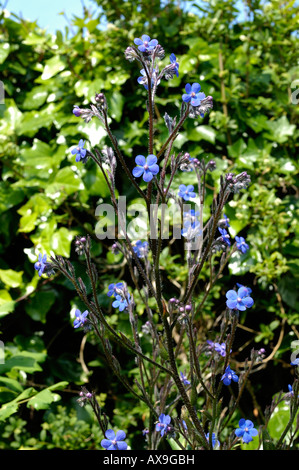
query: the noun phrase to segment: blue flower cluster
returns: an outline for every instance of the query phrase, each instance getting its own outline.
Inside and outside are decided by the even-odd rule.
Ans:
[[[108,291],[107,293],[108,297],[115,297],[115,299],[112,304],[113,308],[118,308],[120,312],[121,312],[127,309],[131,301],[131,297],[129,293],[127,291],[125,284],[120,282],[120,283],[113,284],[115,283],[109,285],[108,287]]]

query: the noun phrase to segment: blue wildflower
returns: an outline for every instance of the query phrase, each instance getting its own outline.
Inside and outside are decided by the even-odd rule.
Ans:
[[[297,358],[289,364],[291,364],[291,365],[295,366],[299,366],[299,358]]]
[[[252,307],[254,303],[253,299],[249,296],[248,289],[245,287],[240,287],[237,292],[234,290],[229,290],[226,294],[226,298],[228,299],[226,302],[227,307],[233,310],[234,309],[241,310],[239,311],[244,311],[248,308]]]
[[[159,170],[159,167],[156,162],[157,162],[157,157],[154,155],[150,155],[146,158],[142,155],[138,155],[135,159],[135,163],[139,166],[137,166],[133,169],[132,173],[134,177],[139,177],[143,174],[143,180],[146,182],[150,182],[154,176],[158,174]]]
[[[77,147],[76,147],[70,152],[74,155],[76,155],[76,162],[83,161],[85,160],[87,151],[84,147],[85,143],[86,142],[81,139],[80,140]]]
[[[243,237],[240,237],[236,236],[235,238],[238,250],[240,250],[244,255],[249,249],[249,245],[248,245]]]
[[[246,287],[239,283],[236,283],[236,284],[238,288],[245,287],[247,290],[249,296],[252,292],[252,289],[248,287]]]
[[[139,258],[143,258],[147,256],[148,252],[148,249],[149,245],[147,241],[141,242],[143,241],[140,240],[136,241],[133,247],[133,249],[136,254]]]
[[[221,234],[222,241],[228,245],[229,246],[231,245],[230,241],[230,237],[228,233],[225,229],[218,227],[218,229]]]
[[[230,385],[231,381],[238,382],[239,378],[233,370],[231,370],[230,366],[227,366],[224,373],[221,378],[222,382],[223,380],[224,385]]]
[[[84,325],[86,323],[87,319],[88,312],[87,310],[82,313],[81,312],[79,309],[76,309],[75,314],[76,318],[74,321],[74,325],[73,323],[74,328],[77,328]]]
[[[127,443],[123,441],[126,437],[126,436],[125,432],[121,430],[117,431],[116,436],[112,429],[108,429],[105,433],[106,440],[105,438],[101,442],[101,446],[105,448],[107,450],[126,450],[127,448]]]
[[[175,64],[174,73],[175,73],[177,77],[179,77],[179,73],[178,71],[179,67],[179,63],[177,62],[176,61],[176,57],[174,53],[173,52],[170,56],[170,60],[171,64]]]
[[[199,106],[201,102],[205,97],[205,94],[201,92],[200,94],[201,85],[197,83],[193,83],[192,86],[188,83],[185,87],[186,94],[181,95],[184,102],[188,102],[191,101],[191,105],[195,107]]]
[[[252,441],[254,437],[258,435],[258,431],[254,428],[253,422],[249,420],[245,420],[243,418],[239,420],[239,426],[240,427],[235,430],[235,434],[236,436],[241,438],[241,436],[244,443],[248,443]]]
[[[187,379],[186,375],[182,372],[180,372],[181,377],[181,381],[182,381],[184,385],[189,385],[191,382]]]
[[[136,38],[134,39],[134,43],[138,46],[138,50],[139,50],[142,52],[152,52],[158,44],[158,42],[156,39],[152,39],[152,41],[149,36],[144,34],[144,35],[141,36],[141,40],[140,38]]]
[[[194,191],[194,186],[190,185],[187,186],[183,184],[182,183],[179,187],[179,189],[178,196],[182,197],[185,201],[189,201],[191,199],[189,198],[194,198],[196,197],[196,193]]]
[[[188,240],[190,240],[195,237],[200,235],[201,233],[200,225],[199,221],[196,221],[192,223],[190,220],[187,220],[184,224],[183,228],[181,231],[181,235],[187,239]]]
[[[219,449],[220,446],[220,444],[219,440],[216,439],[216,434],[214,433],[212,433],[212,447],[214,448],[216,445]],[[208,433],[205,435],[208,442],[209,442],[209,433]]]
[[[230,228],[229,219],[226,214],[223,214],[224,220],[225,220],[225,224],[228,228],[229,226]]]
[[[108,289],[107,296],[111,297],[112,296],[116,294],[117,294],[117,290],[123,289],[124,285],[122,282],[121,282],[115,284],[113,283],[108,286]]]
[[[81,109],[78,107],[80,106],[74,105],[73,109],[73,113],[76,117],[80,117],[81,115]]]
[[[137,82],[140,84],[144,85],[145,89],[148,90],[148,79],[146,73],[144,69],[143,68],[140,72],[142,76],[138,77]],[[156,72],[157,71],[153,70],[151,78],[151,89],[156,81],[157,80],[156,86],[157,84],[158,86],[160,82],[160,78],[158,81]]]
[[[227,356],[226,355],[226,344],[224,342],[220,344],[220,343],[216,342],[214,345],[214,348],[217,353],[223,357]]]
[[[166,415],[162,413],[159,417],[159,421],[160,422],[156,423],[156,431],[160,432],[161,436],[162,438],[163,436],[163,435],[172,430],[172,426],[170,426],[171,418],[169,415]]]
[[[120,295],[116,295],[116,299],[112,304],[113,307],[115,308],[119,308],[120,313],[121,312],[125,310],[128,306],[130,301],[130,295],[129,293],[127,299]]]
[[[46,254],[42,255],[43,254],[39,253],[38,258],[38,260],[34,265],[35,270],[37,270],[40,277],[44,272],[47,264],[47,256]]]

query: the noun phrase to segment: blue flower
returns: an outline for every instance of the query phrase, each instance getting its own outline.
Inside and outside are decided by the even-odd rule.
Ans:
[[[156,39],[152,39],[152,41],[148,35],[142,35],[141,38],[136,38],[135,37],[134,42],[138,47],[138,49],[142,52],[152,52],[158,44],[158,42]]]
[[[140,72],[142,76],[138,77],[137,82],[140,84],[144,85],[145,89],[148,90],[148,79],[146,73],[144,69],[143,68]],[[151,88],[152,88],[155,82],[157,77],[156,72],[157,71],[153,70],[151,78]],[[156,84],[159,85],[160,81],[160,79],[158,79]]]
[[[229,219],[226,214],[223,214],[224,220],[225,220],[225,224],[228,228],[229,226],[230,228]]]
[[[242,439],[244,443],[248,443],[252,441],[254,437],[258,435],[258,431],[254,428],[253,422],[249,420],[245,420],[243,418],[239,420],[239,426],[240,427],[235,430],[235,435],[238,437],[242,437]]]
[[[243,237],[240,237],[236,236],[235,238],[238,250],[240,250],[244,255],[249,249],[249,245],[248,245]]]
[[[186,374],[185,376],[183,372],[180,372],[181,377],[181,381],[182,381],[184,385],[189,385],[191,382],[187,379]]]
[[[74,321],[74,328],[77,328],[84,325],[87,320],[88,311],[87,310],[82,313],[81,312],[79,309],[76,309],[75,314],[76,318]]]
[[[73,109],[73,113],[76,117],[80,117],[81,115],[81,109],[76,105],[74,105]]]
[[[175,66],[174,71],[177,77],[179,77],[179,73],[178,71],[179,67],[179,63],[177,62],[176,61],[176,57],[174,53],[173,52],[170,56],[170,60],[171,64],[175,64]]]
[[[122,289],[124,286],[125,285],[121,282],[115,284],[113,283],[108,286],[108,289],[107,296],[111,297],[112,296],[116,294],[117,294],[117,290]]]
[[[238,288],[245,287],[247,290],[248,295],[250,295],[252,293],[252,289],[248,287],[243,286],[242,284],[236,283],[236,284]]]
[[[182,197],[185,201],[189,201],[191,199],[189,198],[194,198],[196,197],[196,193],[194,191],[194,186],[190,185],[187,186],[183,184],[182,183],[179,187],[179,189],[178,196]]]
[[[223,357],[227,356],[226,355],[226,344],[224,342],[222,343],[221,344],[216,342],[214,345],[214,348],[217,353]]]
[[[108,429],[105,433],[106,440],[105,438],[101,442],[101,446],[105,448],[107,450],[126,450],[127,448],[127,443],[123,441],[126,437],[126,436],[125,432],[121,430],[117,431],[116,436],[112,429]]]
[[[239,378],[233,370],[231,370],[230,366],[227,366],[225,370],[225,373],[222,375],[221,380],[223,381],[224,385],[230,385],[231,381],[238,382]]]
[[[46,254],[42,255],[43,254],[39,253],[38,258],[38,260],[34,265],[35,270],[37,270],[40,277],[43,274],[47,264],[47,256]]]
[[[169,426],[169,425],[171,421],[171,417],[162,413],[159,417],[159,421],[160,422],[156,423],[156,431],[160,432],[162,438],[164,434],[165,434],[171,430],[172,430],[172,426]]]
[[[133,169],[132,173],[134,177],[139,177],[143,174],[143,180],[146,182],[150,182],[154,176],[158,174],[159,170],[159,166],[156,164],[157,160],[156,156],[151,154],[146,158],[142,155],[138,155],[135,159],[135,163],[139,166],[137,166]]]
[[[193,83],[192,86],[188,83],[185,87],[186,94],[181,95],[184,102],[189,102],[191,99],[191,105],[195,107],[200,105],[201,101],[205,98],[205,94],[201,92],[200,94],[201,85],[197,83]]]
[[[181,235],[187,239],[188,240],[190,240],[201,234],[202,232],[200,228],[200,222],[198,221],[193,222],[193,223],[189,220],[188,220],[184,222],[183,230],[182,228],[181,233]]]
[[[128,299],[125,298],[120,295],[116,295],[116,299],[112,304],[113,307],[115,308],[119,308],[120,313],[121,312],[125,310],[128,306],[130,301],[130,294],[128,294]]]
[[[230,237],[227,231],[225,230],[227,229],[223,229],[219,227],[218,228],[218,229],[221,234],[222,241],[228,245],[229,246],[231,245],[230,241]]]
[[[215,433],[212,433],[212,445],[213,449],[217,444],[218,449],[220,447],[220,443],[219,440],[216,439],[216,437]],[[208,433],[205,435],[208,442],[209,442],[209,433]]]
[[[147,241],[141,242],[143,241],[139,240],[137,242],[136,240],[134,247],[133,245],[133,249],[136,254],[139,258],[143,258],[147,256],[148,252],[148,247],[149,245]]]
[[[78,146],[74,148],[71,152],[74,155],[76,155],[76,162],[78,162],[85,159],[87,150],[85,148],[84,150],[85,140],[84,142],[82,138],[79,142]]]
[[[289,364],[291,364],[291,365],[295,366],[299,366],[299,358],[297,358]]]
[[[228,299],[226,302],[227,307],[231,309],[236,309],[240,311],[244,311],[248,308],[252,307],[254,303],[253,299],[249,296],[248,289],[245,287],[240,287],[237,292],[233,290],[229,290],[226,294],[226,298]]]

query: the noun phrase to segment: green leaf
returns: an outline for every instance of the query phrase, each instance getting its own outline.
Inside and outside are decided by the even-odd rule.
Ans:
[[[41,78],[43,80],[47,80],[54,76],[58,73],[64,70],[67,65],[66,60],[61,57],[57,55],[46,61],[45,64],[43,72]]]
[[[4,43],[0,43],[0,64],[2,64],[6,59],[9,54],[10,50],[10,46],[9,43],[5,42]]]
[[[267,121],[267,128],[268,128],[270,132],[266,133],[266,137],[269,139],[279,143],[284,143],[288,141],[290,136],[291,137],[292,137],[296,128],[295,124],[290,124],[286,116],[282,116],[282,117],[278,119],[275,121],[270,121],[272,120]]]
[[[211,143],[215,143],[216,137],[216,132],[212,127],[205,125],[199,125],[192,130],[188,132],[188,137],[190,140],[197,141],[203,140],[207,141]]]
[[[61,398],[58,394],[54,394],[48,389],[46,389],[38,393],[27,402],[27,406],[28,408],[32,407],[37,410],[44,409],[48,409],[50,404],[57,401],[61,399]]]
[[[50,197],[59,197],[62,193],[66,196],[72,194],[77,191],[85,189],[81,181],[77,174],[73,171],[71,167],[65,167],[57,172],[53,182],[48,185],[45,189],[46,194]]]
[[[25,306],[26,313],[35,321],[39,321],[45,324],[46,320],[46,315],[51,308],[55,301],[55,292],[51,291],[40,291],[29,297],[28,301]]]
[[[8,290],[0,290],[0,318],[10,313],[14,310],[15,303],[12,299],[10,295],[7,291]]]
[[[17,272],[10,269],[6,270],[4,270],[0,269],[0,278],[2,282],[6,285],[10,287],[15,288],[21,285],[22,283],[22,279],[23,271]]]
[[[51,241],[52,248],[56,255],[60,255],[68,258],[70,255],[71,247],[71,243],[74,237],[77,232],[75,231],[68,230],[67,228],[63,227],[54,232]]]

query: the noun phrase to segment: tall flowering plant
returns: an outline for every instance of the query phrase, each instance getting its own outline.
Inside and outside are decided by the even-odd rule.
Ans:
[[[74,104],[73,114],[88,123],[93,119],[99,119],[110,140],[111,147],[87,149],[82,138],[72,152],[78,165],[91,160],[100,168],[110,193],[113,210],[117,216],[121,235],[113,240],[111,248],[114,253],[121,253],[130,271],[130,279],[117,279],[107,287],[106,293],[116,311],[126,313],[132,334],[125,334],[109,322],[98,295],[104,289],[91,254],[91,240],[89,236],[76,238],[75,247],[77,254],[84,255],[91,288],[91,295],[70,261],[59,256],[53,257],[48,262],[46,254],[40,253],[35,268],[41,276],[59,271],[72,283],[85,308],[84,312],[76,309],[73,327],[94,332],[100,343],[110,368],[135,399],[142,401],[148,410],[143,433],[148,450],[158,449],[161,439],[166,439],[173,448],[198,450],[233,449],[241,442],[247,444],[260,434],[260,445],[273,445],[268,435],[263,439],[273,407],[269,411],[264,426],[258,431],[252,421],[245,416],[240,419],[238,428],[233,428],[233,417],[238,408],[248,377],[263,360],[264,351],[253,350],[241,369],[234,371],[234,341],[240,313],[254,306],[254,296],[250,287],[238,284],[230,286],[223,301],[224,308],[218,332],[213,331],[213,340],[202,337],[197,330],[206,300],[234,252],[246,253],[250,248],[243,237],[230,238],[228,219],[224,212],[226,203],[250,185],[250,177],[245,171],[239,174],[227,173],[220,177],[219,192],[213,199],[208,220],[204,221],[203,215],[207,208],[206,197],[206,182],[208,174],[217,168],[213,160],[200,160],[185,151],[177,152],[173,145],[187,119],[202,119],[213,107],[213,98],[202,91],[199,83],[186,83],[178,116],[172,117],[165,112],[164,119],[168,134],[165,142],[157,144],[155,139],[155,99],[160,82],[180,75],[179,62],[173,52],[169,55],[169,63],[160,67],[166,53],[158,41],[144,34],[125,50],[125,59],[138,64],[140,72],[137,82],[145,91],[148,120],[148,144],[142,155],[132,155],[132,160],[124,157],[120,144],[111,130],[108,104],[104,93],[95,94],[95,103],[86,109]],[[126,230],[126,219],[121,209],[116,193],[116,165],[120,165],[130,184],[144,203],[145,213],[150,226],[145,239],[134,239]],[[162,273],[161,252],[167,243],[181,243],[176,238],[184,239],[186,278],[178,288],[178,297],[173,297],[167,291]],[[124,450],[128,449],[125,431],[111,429],[106,415],[97,401],[95,393],[82,387],[79,400],[80,405],[91,404],[103,433],[102,448],[110,450]],[[139,373],[138,378],[133,383],[121,373],[121,367],[113,349],[113,341],[134,355]],[[164,230],[167,208],[173,201],[182,224],[178,235],[167,242]],[[291,403],[290,428],[298,410],[298,380],[295,380],[288,397]],[[192,172],[198,184],[180,184],[177,192],[173,191],[174,182],[181,172]],[[210,273],[209,281],[204,289],[199,289],[199,278],[207,267]],[[226,406],[222,406],[224,389],[230,390],[232,398]],[[139,319],[136,302],[142,302],[145,311]],[[284,435],[276,447],[284,448]],[[149,340],[145,346],[143,339],[146,335]]]

